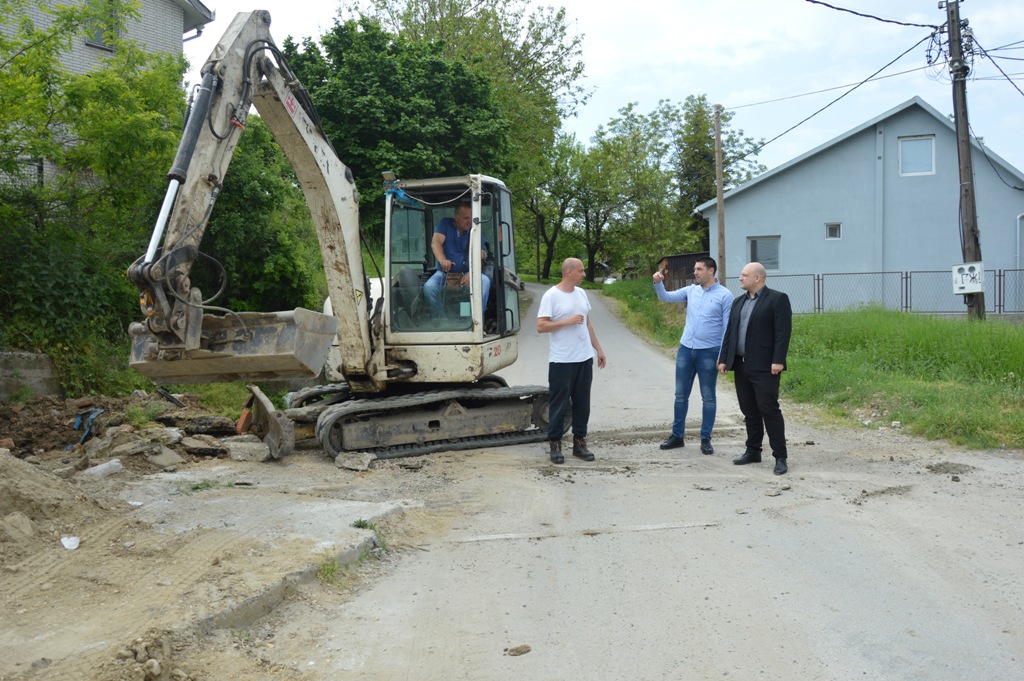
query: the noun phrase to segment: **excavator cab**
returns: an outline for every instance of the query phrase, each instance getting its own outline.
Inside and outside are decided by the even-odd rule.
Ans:
[[[387,200],[385,230],[388,247],[384,280],[388,283],[384,309],[387,343],[392,344],[482,342],[484,338],[514,335],[520,328],[519,299],[522,283],[516,275],[510,193],[500,180],[481,175],[414,181],[386,181]],[[468,208],[471,215],[470,228],[465,237],[465,266],[446,273],[441,270],[431,246],[435,232],[444,221],[454,222],[456,212]]]

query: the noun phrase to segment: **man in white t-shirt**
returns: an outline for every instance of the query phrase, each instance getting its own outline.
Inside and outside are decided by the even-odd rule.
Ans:
[[[593,374],[593,359],[596,355],[598,368],[604,368],[606,358],[589,319],[590,304],[586,292],[578,286],[582,281],[585,273],[583,263],[577,258],[568,258],[562,263],[560,283],[545,292],[540,302],[537,321],[537,333],[549,333],[549,419],[548,435],[551,461],[557,464],[564,463],[561,441],[567,404],[571,399],[572,411],[573,455],[585,461],[594,461],[594,454],[587,449],[586,438],[590,412],[590,397]]]

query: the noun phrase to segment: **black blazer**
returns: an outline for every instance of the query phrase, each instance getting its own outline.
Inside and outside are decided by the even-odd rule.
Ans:
[[[782,364],[785,368],[792,327],[792,312],[788,296],[784,293],[763,287],[748,323],[744,362],[746,368],[755,371],[771,371],[771,364]],[[736,349],[741,307],[747,296],[745,292],[734,300],[728,325],[723,340],[718,363],[726,365],[727,370],[733,370],[736,359]]]

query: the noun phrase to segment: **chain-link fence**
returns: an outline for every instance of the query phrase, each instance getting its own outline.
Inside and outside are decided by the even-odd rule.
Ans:
[[[903,290],[903,275],[897,272],[873,272],[869,273],[842,273],[824,274],[820,276],[820,293],[817,311],[837,311],[869,305],[876,305],[891,309],[902,310]]]
[[[769,286],[788,295],[794,312],[811,312],[818,311],[816,307],[818,296],[817,288],[819,275],[809,275],[782,275],[770,277]],[[728,278],[726,286],[735,296],[743,292],[739,285],[739,279]]]
[[[1018,269],[1013,270],[1003,270],[999,289],[1002,294],[1001,306],[1004,313],[1024,313],[1024,270]]]

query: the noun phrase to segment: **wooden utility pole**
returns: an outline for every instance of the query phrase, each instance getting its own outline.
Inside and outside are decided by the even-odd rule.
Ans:
[[[721,133],[721,113],[723,107],[719,104],[714,104],[715,161],[717,210],[718,265],[717,275],[720,283],[724,286],[726,285],[726,256],[725,233],[724,202],[723,175],[723,155]]]
[[[967,108],[966,79],[970,69],[964,58],[959,10],[959,0],[948,0],[946,4],[950,59],[949,66],[953,89],[954,114],[959,164],[960,190],[960,218],[962,234],[962,249],[964,262],[981,262],[982,258],[976,208],[972,154]],[[966,294],[969,319],[981,320],[985,319],[985,308],[984,293]]]

